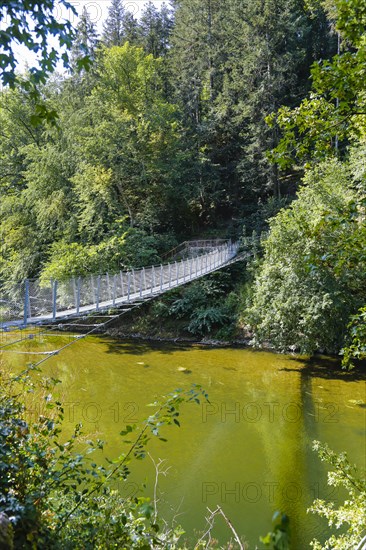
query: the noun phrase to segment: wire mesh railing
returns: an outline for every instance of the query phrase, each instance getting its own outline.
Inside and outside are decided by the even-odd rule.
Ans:
[[[198,254],[202,254],[207,253],[211,250],[219,246],[225,245],[228,241],[224,239],[207,239],[203,240],[201,239],[199,240],[189,241],[185,241],[165,254],[164,253],[163,260],[173,260],[177,259],[190,258]]]
[[[13,292],[13,299],[9,294],[0,301],[0,328],[7,329],[12,323],[25,326],[30,323],[54,322],[68,316],[81,315],[96,311],[102,311],[147,298],[162,293],[200,277],[219,268],[234,258],[237,253],[239,245],[230,241],[224,241],[216,242],[216,247],[208,252],[199,255],[198,251],[202,249],[202,241],[196,241],[193,248],[198,252],[187,257],[163,264],[110,274],[110,273],[73,278],[63,281],[52,280],[47,284],[41,283],[39,279],[25,281]]]
[[[0,290],[0,326],[5,323],[14,319],[18,319],[22,318],[24,310],[25,281],[13,286],[10,291],[9,289],[4,290]]]

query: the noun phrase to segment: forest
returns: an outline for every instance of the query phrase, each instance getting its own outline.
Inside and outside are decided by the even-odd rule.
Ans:
[[[259,251],[211,305],[212,323],[206,323],[206,332],[231,322],[247,329],[255,346],[265,342],[282,351],[342,353],[346,367],[366,355],[365,157],[366,151],[365,28],[366,8],[363,2],[303,0],[179,0],[158,9],[150,1],[137,20],[119,0],[112,1],[100,36],[84,8],[73,38],[66,70],[50,72],[47,78],[38,78],[37,93],[27,83],[32,71],[16,77],[17,86],[10,79],[1,92],[0,115],[1,140],[0,145],[1,238],[0,285],[5,293],[25,278],[58,279],[154,264],[182,240],[201,237],[242,239],[255,233],[261,241]],[[197,292],[190,290],[190,308],[205,311]],[[55,59],[49,59],[47,69],[53,68]],[[219,315],[220,301],[227,308]]]
[[[158,510],[158,481],[169,472],[164,459],[154,460],[148,449],[175,437],[170,428],[181,428],[181,410],[194,405],[214,407],[201,379],[233,414],[230,392],[240,397],[241,408],[257,404],[291,406],[290,398],[299,400],[300,422],[282,416],[274,422],[214,423],[194,431],[194,418],[188,415],[186,439],[179,440],[172,466],[183,461],[184,489],[193,494],[200,488],[192,470],[212,479],[232,469],[252,483],[251,468],[262,464],[261,483],[276,466],[287,486],[299,479],[307,495],[312,488],[310,442],[314,433],[313,449],[327,466],[329,488],[342,490],[338,501],[333,492],[314,494],[307,511],[324,518],[329,526],[316,531],[295,507],[287,516],[288,501],[282,499],[266,534],[254,533],[262,548],[278,550],[300,549],[306,528],[310,546],[316,550],[365,549],[365,481],[338,443],[362,454],[362,369],[366,352],[366,0],[173,0],[159,8],[149,1],[136,18],[120,0],[111,0],[101,31],[84,8],[74,29],[70,21],[60,22],[54,14],[56,0],[14,0],[0,4],[0,307],[18,293],[24,280],[38,278],[40,283],[141,267],[164,262],[165,255],[185,239],[230,239],[251,252],[245,260],[167,294],[142,311],[153,337],[173,327],[197,338],[220,339],[220,355],[241,333],[252,347],[285,352],[287,356],[233,348],[215,364],[201,345],[191,364],[185,359],[195,346],[174,365],[173,345],[160,354],[167,361],[162,371],[149,360],[149,354],[107,335],[91,337],[83,358],[82,336],[56,330],[18,326],[15,342],[9,330],[0,330],[1,344],[0,379],[0,548],[88,549],[120,548],[153,549],[224,548],[212,535],[216,519],[223,520],[231,538],[226,548],[249,548],[243,537],[254,522],[269,519],[256,502],[251,514],[239,502],[241,539],[219,503],[206,518],[208,527],[199,532],[199,513],[195,513],[194,545],[177,522],[180,504],[172,521]],[[118,454],[109,456],[112,431],[78,424],[68,431],[66,412],[72,390],[86,407],[108,407],[108,399],[136,399],[138,389],[154,411],[121,428],[113,415],[113,430],[118,432]],[[123,493],[138,460],[153,462],[155,482],[151,499],[147,492],[147,469],[143,473],[137,496]],[[14,42],[39,55],[39,64],[18,72]],[[161,385],[177,379],[181,388],[162,393]],[[219,474],[205,472],[218,456]],[[335,450],[317,438],[334,437]],[[314,479],[318,488],[322,471],[316,465]],[[76,15],[75,8],[66,0],[58,2]],[[77,342],[60,360],[59,352]],[[183,385],[192,374],[196,383]],[[256,368],[253,356],[264,361]],[[151,386],[154,376],[161,386]],[[267,509],[277,506],[271,498]]]

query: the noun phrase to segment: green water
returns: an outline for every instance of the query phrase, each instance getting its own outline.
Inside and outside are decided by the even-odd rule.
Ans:
[[[152,409],[146,405],[177,388],[190,388],[193,383],[201,384],[209,394],[210,404],[185,405],[181,414],[181,427],[168,427],[163,431],[168,443],[154,441],[149,450],[154,460],[165,459],[169,472],[159,480],[161,514],[169,520],[175,516],[185,530],[190,541],[204,528],[207,509],[220,505],[241,535],[245,536],[252,548],[261,548],[258,537],[269,530],[273,511],[280,508],[290,516],[293,546],[295,550],[309,549],[309,541],[315,536],[322,540],[328,533],[326,522],[306,513],[306,509],[315,497],[328,497],[337,502],[342,495],[326,485],[326,468],[311,450],[311,441],[317,439],[326,442],[337,451],[347,450],[352,461],[365,467],[365,381],[329,374],[333,365],[330,360],[309,364],[299,358],[241,349],[213,349],[198,347],[151,346],[144,344],[118,342],[109,338],[87,337],[44,363],[44,371],[62,379],[61,391],[65,410],[65,432],[71,431],[74,424],[81,421],[87,436],[94,435],[107,440],[105,454],[112,458],[123,450],[119,433],[124,426],[142,420],[151,414]],[[42,351],[56,349],[69,340],[71,336],[37,338],[11,346],[1,355],[8,365],[19,366],[43,357],[14,353],[18,351]],[[142,482],[147,482],[147,493],[152,495],[154,469],[151,459],[131,465],[132,476],[128,484],[120,489],[125,495],[134,493]],[[219,520],[214,533],[222,543],[230,537],[227,527]]]

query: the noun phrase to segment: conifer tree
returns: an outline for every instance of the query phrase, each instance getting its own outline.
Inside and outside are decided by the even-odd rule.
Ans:
[[[111,4],[108,10],[108,16],[104,24],[103,31],[102,39],[105,45],[109,47],[114,46],[121,46],[125,40],[124,25],[124,21],[126,13],[121,0],[112,0]]]
[[[125,41],[128,41],[131,45],[140,46],[140,31],[138,22],[132,13],[128,10],[126,10],[123,17],[123,30]]]
[[[155,57],[162,57],[167,53],[169,45],[169,39],[173,23],[171,15],[171,12],[166,4],[163,4],[160,11],[159,11],[150,0],[143,10],[139,26],[141,44],[147,53],[151,53]]]
[[[326,32],[321,38],[318,31],[318,21],[310,17],[299,0],[228,0],[224,3],[217,0],[177,0],[174,4],[176,9],[174,29],[172,35],[172,71],[176,98],[186,115],[186,123],[190,125],[197,139],[197,151],[209,172],[206,178],[220,178],[214,194],[218,199],[221,211],[228,215],[237,214],[245,203],[255,203],[259,197],[280,193],[279,178],[276,167],[272,166],[267,159],[267,151],[276,145],[278,138],[276,132],[268,127],[265,121],[267,116],[282,104],[295,105],[308,89],[309,68],[315,59],[315,52],[328,51],[321,44],[330,42]]]
[[[88,12],[84,6],[76,31],[76,35],[71,52],[71,65],[74,70],[78,69],[79,62],[86,54],[92,62],[95,60],[97,47],[99,42],[98,33],[95,26],[90,17]]]

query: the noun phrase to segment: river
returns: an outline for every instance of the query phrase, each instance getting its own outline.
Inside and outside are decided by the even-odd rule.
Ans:
[[[149,448],[154,460],[164,459],[168,472],[159,479],[159,511],[168,520],[173,518],[184,527],[190,547],[204,528],[207,508],[213,509],[219,504],[240,534],[249,542],[251,548],[263,548],[258,538],[270,530],[272,513],[279,508],[290,516],[292,547],[297,550],[307,549],[314,535],[322,541],[329,533],[326,521],[305,512],[315,497],[329,498],[339,503],[343,495],[326,484],[326,467],[311,449],[312,440],[316,439],[328,443],[335,451],[347,451],[351,460],[365,468],[365,381],[340,373],[334,360],[326,358],[308,361],[304,358],[243,349],[212,348],[200,346],[151,345],[144,343],[117,341],[107,337],[86,337],[44,363],[43,372],[61,379],[60,391],[65,411],[64,431],[70,434],[76,422],[82,422],[85,434],[106,439],[105,455],[115,458],[123,449],[120,432],[126,424],[139,423],[153,412],[147,405],[177,388],[189,389],[194,383],[203,386],[209,395],[210,402],[183,405],[180,418],[181,427],[167,426],[162,434],[169,442],[153,441]],[[43,357],[27,353],[57,349],[75,336],[66,334],[37,336],[9,347],[1,354],[6,363],[17,367]],[[126,495],[138,492],[142,483],[146,483],[145,494],[153,495],[154,466],[148,456],[144,461],[131,464],[132,475],[128,483],[119,489]],[[213,534],[223,543],[230,538],[230,531],[219,518]]]

